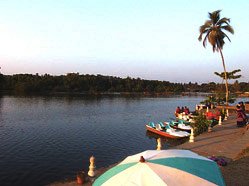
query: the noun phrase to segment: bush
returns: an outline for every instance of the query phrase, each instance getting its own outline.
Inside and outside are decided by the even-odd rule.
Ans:
[[[199,114],[194,120],[195,122],[190,125],[194,128],[194,134],[197,135],[198,135],[206,131],[207,131],[208,127],[211,123],[212,122],[211,120],[207,120],[205,115],[201,114]]]

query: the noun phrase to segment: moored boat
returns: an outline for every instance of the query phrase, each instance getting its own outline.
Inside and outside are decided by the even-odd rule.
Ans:
[[[171,120],[170,122],[164,122],[168,124],[172,127],[172,128],[188,132],[191,132],[192,127],[190,126],[190,122],[189,122],[182,120],[175,121]]]
[[[180,138],[189,137],[190,135],[189,133],[185,131],[181,131],[176,129],[171,128],[171,126],[169,124],[160,122],[156,124],[153,122],[148,123],[150,124],[146,124],[146,128],[147,130],[162,136],[170,138]]]

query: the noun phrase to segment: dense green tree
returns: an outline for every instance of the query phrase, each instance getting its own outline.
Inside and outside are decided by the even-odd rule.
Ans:
[[[245,82],[241,82],[239,83],[240,91],[245,92],[249,92],[249,83]]]
[[[4,83],[4,78],[3,74],[0,73],[0,91],[2,91]]]
[[[238,81],[239,80],[236,80],[233,85],[233,88],[234,92],[239,92],[240,90],[240,85]]]
[[[172,83],[167,81],[147,80],[142,79],[138,78],[122,78],[109,76],[97,75],[81,75],[77,73],[69,73],[69,74],[57,76],[53,76],[48,74],[40,75],[25,74],[5,75],[0,74],[0,88],[6,92],[12,92],[20,94],[45,93],[87,93],[92,94],[110,92],[142,93],[146,94],[151,94],[158,93],[162,94],[187,92],[219,92],[219,88],[222,87],[221,84],[216,84],[215,82],[205,83],[199,85],[196,83]],[[242,92],[249,91],[249,82],[244,82],[238,83],[238,81],[235,88],[235,85],[230,85],[230,88],[236,89],[237,92],[241,91]]]
[[[211,13],[209,13],[209,20],[208,20],[201,26],[200,27],[199,32],[200,30],[199,41],[201,41],[202,39],[202,35],[205,34],[203,41],[203,46],[206,47],[207,39],[213,48],[213,52],[217,51],[218,53],[219,51],[222,59],[222,63],[224,71],[225,84],[226,90],[226,104],[228,104],[228,96],[229,92],[228,88],[227,73],[224,58],[222,50],[225,43],[223,38],[227,38],[230,42],[230,39],[226,34],[224,31],[227,31],[233,34],[234,32],[233,28],[230,25],[230,19],[225,17],[224,18],[220,18],[220,11],[222,10],[218,10]]]

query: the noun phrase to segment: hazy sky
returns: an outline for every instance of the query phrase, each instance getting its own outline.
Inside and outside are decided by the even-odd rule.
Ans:
[[[200,82],[221,81],[214,75],[214,71],[223,72],[221,60],[219,53],[213,53],[211,47],[203,48],[202,43],[198,41],[199,31],[199,26],[203,24],[208,17],[208,13],[218,9],[222,9],[221,16],[231,18],[231,24],[235,31],[234,35],[228,34],[232,42],[226,41],[223,51],[228,71],[241,68],[243,77],[239,80],[249,82],[249,60],[249,26],[248,22],[249,14],[249,0],[209,0],[205,1],[195,0],[76,0],[0,0],[0,60],[1,72],[5,74],[28,73],[37,73],[42,74],[47,73],[55,75],[71,72],[78,72],[82,74],[99,74],[123,77],[139,77],[145,79],[167,80],[173,82]]]

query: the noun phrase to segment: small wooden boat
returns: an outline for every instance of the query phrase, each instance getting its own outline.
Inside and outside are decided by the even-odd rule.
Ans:
[[[164,122],[168,124],[172,127],[172,128],[188,132],[191,132],[192,127],[190,126],[190,122],[182,120],[175,121],[171,120],[170,122]]]
[[[162,136],[170,138],[180,138],[189,137],[190,135],[189,133],[185,131],[181,131],[176,129],[171,128],[169,124],[160,122],[156,124],[153,122],[148,123],[150,124],[146,124],[146,128],[147,130]]]

